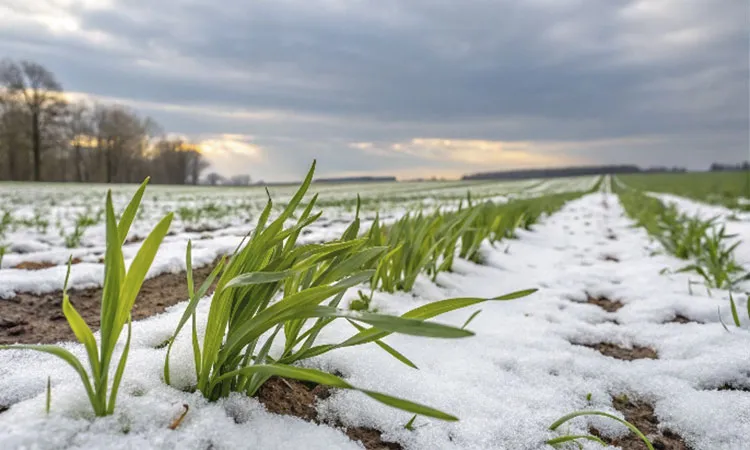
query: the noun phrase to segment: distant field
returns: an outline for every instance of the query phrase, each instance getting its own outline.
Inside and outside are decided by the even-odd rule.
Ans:
[[[731,208],[750,210],[750,174],[746,172],[704,172],[700,173],[646,174],[623,175],[618,177],[630,187],[648,191],[667,193],[683,196],[710,203],[719,204]]]
[[[63,264],[72,250],[74,258],[95,263],[98,259],[105,233],[104,218],[104,201],[107,190],[111,189],[116,212],[122,210],[138,186],[132,185],[30,183],[2,183],[0,187],[0,249],[4,250],[1,268],[13,267],[21,262],[42,261],[48,264]],[[326,211],[317,228],[322,232],[331,232],[331,224],[342,224],[352,219],[359,194],[364,217],[372,219],[378,212],[383,219],[398,217],[407,211],[456,206],[470,194],[473,200],[487,199],[502,200],[512,197],[526,197],[575,190],[586,190],[595,184],[599,177],[581,177],[548,180],[496,181],[400,182],[336,184],[313,184],[311,192],[320,194],[316,205]],[[241,187],[177,186],[151,185],[145,195],[137,218],[128,240],[134,242],[143,238],[163,215],[173,212],[175,216],[167,241],[184,243],[190,239],[214,237],[243,237],[262,210],[270,193],[276,213],[283,209],[298,186],[269,186],[268,191],[262,186]],[[303,203],[312,198],[311,194],[305,197]]]

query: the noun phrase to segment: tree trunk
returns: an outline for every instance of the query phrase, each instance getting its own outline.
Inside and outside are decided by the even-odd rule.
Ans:
[[[112,183],[112,149],[108,146],[106,153],[106,183]]]
[[[81,144],[75,144],[74,151],[74,163],[76,170],[76,181],[80,183],[84,181],[83,176],[82,169],[82,165]]]
[[[15,181],[17,176],[16,153],[16,148],[17,144],[14,139],[9,139],[8,156],[8,160],[9,178],[11,181]]]
[[[39,112],[35,110],[32,114],[32,133],[33,155],[33,177],[34,181],[41,181],[41,144],[40,121]]]
[[[112,183],[112,175],[113,169],[112,165],[113,155],[113,144],[109,138],[106,144],[106,150],[105,155],[106,159],[105,164],[105,171],[106,183]]]

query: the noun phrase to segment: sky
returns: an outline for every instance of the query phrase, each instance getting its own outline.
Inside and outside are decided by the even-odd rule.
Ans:
[[[317,176],[395,175],[401,179],[436,176],[451,178],[480,171],[595,164],[677,165],[704,170],[712,161],[737,162],[750,158],[748,4],[745,0],[266,0],[219,2],[207,0],[0,0],[0,57],[36,60],[55,73],[67,92],[94,100],[124,104],[156,119],[167,132],[200,142],[215,171],[225,175],[250,174],[254,180],[278,181],[299,179],[314,158],[318,160]]]

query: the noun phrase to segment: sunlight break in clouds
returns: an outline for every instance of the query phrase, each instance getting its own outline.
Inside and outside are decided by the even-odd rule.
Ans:
[[[198,144],[201,152],[212,165],[211,169],[225,175],[237,175],[247,173],[247,169],[263,161],[264,157],[263,149],[259,145],[252,143],[252,136],[233,134],[222,134],[224,135],[213,136],[206,139],[200,140]]]
[[[395,156],[406,155],[426,160],[462,163],[465,166],[483,166],[487,168],[501,165],[507,168],[515,168],[578,163],[582,161],[560,154],[547,153],[543,150],[553,150],[550,146],[527,141],[501,141],[470,139],[415,138],[408,141],[399,142],[382,145],[369,142],[359,142],[350,144],[351,147],[383,156]]]

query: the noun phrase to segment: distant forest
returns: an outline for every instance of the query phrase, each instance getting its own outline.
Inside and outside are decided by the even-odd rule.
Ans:
[[[393,182],[397,181],[396,176],[360,176],[358,177],[350,177],[328,178],[316,178],[314,181],[317,183],[343,183],[376,182]]]
[[[585,166],[539,169],[527,169],[478,173],[462,176],[463,180],[511,179],[548,178],[611,174],[646,173],[678,173],[687,172],[686,168],[676,167],[652,167],[644,169],[634,165],[602,165],[598,166]],[[750,162],[747,161],[739,164],[725,164],[715,163],[710,166],[709,171],[729,171],[750,170]]]
[[[209,166],[196,146],[183,140],[168,138],[156,121],[122,105],[69,100],[54,74],[37,62],[6,60],[0,61],[0,180],[29,181],[132,183],[141,181],[148,175],[154,183],[178,184],[198,184],[203,171]],[[222,178],[217,175],[208,180]]]

